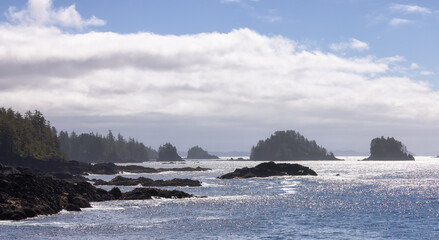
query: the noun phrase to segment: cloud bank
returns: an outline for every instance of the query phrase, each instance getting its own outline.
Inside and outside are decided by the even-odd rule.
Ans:
[[[227,33],[212,32],[189,35],[162,35],[146,32],[131,34],[105,32],[67,33],[56,27],[22,24],[18,25],[2,24],[0,28],[0,101],[2,105],[20,110],[39,109],[55,120],[62,129],[69,124],[93,130],[97,124],[104,129],[113,129],[118,126],[146,142],[172,140],[178,141],[185,147],[193,142],[186,140],[190,131],[195,139],[211,139],[213,145],[232,150],[248,149],[257,139],[267,137],[266,133],[279,129],[296,129],[312,137],[320,136],[321,143],[330,148],[343,149],[347,142],[366,144],[378,134],[409,133],[420,131],[437,134],[439,93],[431,89],[428,84],[405,77],[392,76],[392,61],[372,57],[358,58],[347,58],[319,51],[301,50],[295,41],[281,36],[267,36],[246,28],[237,29]],[[366,49],[369,45],[352,38],[349,46],[359,49]],[[161,135],[169,139],[139,133],[139,129],[146,132],[161,129]],[[362,135],[363,139],[347,141],[344,137]],[[214,143],[207,130],[219,137]],[[255,131],[259,137],[253,135],[237,137]],[[235,139],[225,144],[225,137]],[[242,144],[236,139],[251,141]],[[103,119],[108,122],[98,122]]]

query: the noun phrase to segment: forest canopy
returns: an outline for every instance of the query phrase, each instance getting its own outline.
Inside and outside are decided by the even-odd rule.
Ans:
[[[126,139],[119,133],[116,138],[110,130],[106,136],[93,133],[84,133],[77,135],[74,131],[70,135],[66,132],[62,130],[59,134],[62,150],[72,159],[84,162],[96,163],[109,162],[140,162],[147,161],[153,158],[157,158],[157,152],[149,147],[147,147],[133,138]]]
[[[0,108],[0,158],[33,158],[41,160],[56,159],[65,159],[66,157],[63,153],[54,127],[51,127],[49,122],[47,122],[42,113],[36,110],[34,112],[28,111],[23,115],[11,109]]]
[[[328,153],[326,149],[318,145],[314,140],[310,141],[299,133],[292,130],[286,131],[278,131],[265,140],[260,140],[257,145],[252,147],[250,158],[252,160],[295,160],[338,160],[332,153]]]

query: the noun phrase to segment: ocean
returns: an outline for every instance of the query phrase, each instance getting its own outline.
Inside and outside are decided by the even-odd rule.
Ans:
[[[256,166],[261,162],[247,161],[203,160],[188,160],[183,163],[165,164],[158,162],[146,162],[138,165],[157,168],[176,167],[209,167],[212,171],[200,172],[164,172],[156,174],[120,174],[126,177],[136,178],[142,176],[154,179],[189,178],[203,181],[202,187],[168,187],[164,189],[179,189],[205,198],[140,200],[134,201],[113,201],[92,203],[93,208],[84,209],[80,212],[71,212],[63,211],[58,214],[33,218],[20,221],[0,221],[0,239],[211,239],[439,239],[439,159],[431,157],[416,157],[416,161],[359,161],[362,157],[342,157],[346,161],[302,161],[296,162],[317,171],[318,176],[296,176],[223,180],[216,178],[237,168]],[[90,175],[89,178],[111,179],[117,175]],[[122,191],[131,190],[136,187],[120,187]],[[101,186],[108,191],[113,186]]]

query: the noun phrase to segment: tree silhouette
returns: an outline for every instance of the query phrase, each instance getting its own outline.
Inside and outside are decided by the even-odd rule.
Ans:
[[[337,160],[333,154],[334,153],[328,153],[326,149],[318,145],[314,140],[310,141],[299,133],[292,130],[286,131],[278,131],[265,140],[260,140],[257,145],[252,147],[250,158],[252,160]]]

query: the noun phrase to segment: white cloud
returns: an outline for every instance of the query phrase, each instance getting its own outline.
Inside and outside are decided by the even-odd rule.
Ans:
[[[428,71],[421,71],[420,74],[426,76],[434,75],[434,72]]]
[[[122,34],[107,32],[66,33],[54,27],[27,24],[19,25],[1,24],[0,29],[0,101],[3,106],[19,110],[38,109],[45,113],[55,126],[88,126],[90,131],[96,131],[95,127],[111,129],[118,124],[131,129],[134,134],[145,131],[142,127],[148,125],[151,129],[171,129],[175,132],[162,132],[158,135],[176,137],[175,131],[188,130],[182,133],[182,142],[188,142],[188,134],[200,129],[217,134],[231,134],[222,141],[239,144],[241,138],[237,137],[242,131],[255,132],[263,130],[294,129],[328,136],[336,131],[350,136],[343,139],[328,138],[327,143],[341,142],[348,143],[358,131],[372,137],[388,134],[392,128],[394,133],[413,131],[438,135],[437,126],[439,119],[439,93],[426,84],[409,78],[392,76],[391,66],[406,60],[400,56],[378,59],[374,57],[356,58],[346,58],[325,52],[300,49],[293,40],[280,36],[266,36],[249,29],[239,29],[226,33],[203,33],[191,35],[163,35],[151,33]],[[353,44],[362,41],[351,39],[349,49],[367,49],[367,44]],[[95,119],[110,122],[105,125]],[[68,120],[71,125],[63,125]]]
[[[72,5],[66,8],[54,9],[52,6],[52,0],[28,0],[27,8],[19,11],[17,11],[15,7],[10,7],[7,15],[8,19],[12,21],[20,24],[37,25],[54,26],[71,27],[81,29],[88,26],[100,26],[105,25],[105,21],[98,18],[94,16],[88,19],[83,19],[80,14],[76,10],[75,5]]]
[[[418,69],[419,67],[419,65],[415,63],[411,63],[410,68],[412,70]]]
[[[413,23],[413,20],[411,20],[400,18],[394,18],[390,20],[389,23],[392,26],[399,26],[401,25]]]
[[[432,13],[433,12],[429,9],[424,7],[422,7],[415,5],[408,5],[398,4],[394,4],[390,6],[390,9],[404,12],[405,13],[414,13],[427,14],[427,15]]]
[[[359,51],[368,50],[369,48],[369,44],[365,42],[363,42],[357,39],[353,38],[352,38],[347,42],[335,43],[330,45],[330,48],[335,51],[357,50]]]

